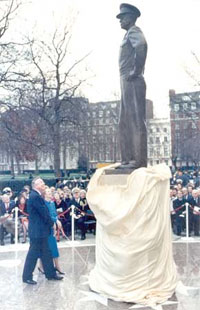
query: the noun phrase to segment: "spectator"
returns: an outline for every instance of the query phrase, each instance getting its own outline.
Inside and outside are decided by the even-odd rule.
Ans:
[[[177,200],[176,198],[173,202],[173,207],[174,211],[176,214],[176,233],[179,237],[181,235],[182,229],[182,212],[185,211],[185,202],[186,202],[184,198],[183,199],[182,191],[178,191],[177,196]]]
[[[76,225],[81,231],[81,240],[84,240],[86,237],[86,230],[85,223],[84,223],[86,219],[85,216],[85,210],[84,212],[81,204],[80,193],[80,189],[77,187],[76,187],[72,189],[72,195],[71,206],[74,206],[75,208],[76,221]]]
[[[5,218],[2,224],[0,224],[0,242],[2,246],[5,245],[4,240],[5,233],[7,232],[11,233],[11,237],[10,241],[12,245],[14,242],[14,229],[15,225],[13,221],[12,220],[12,211],[14,210],[15,206],[15,202],[10,200],[10,196],[7,194],[3,194],[2,199],[0,202],[0,216],[6,217]]]
[[[23,239],[22,243],[26,243],[27,234],[28,230],[28,216],[27,205],[27,201],[26,197],[22,194],[21,194],[18,199],[17,203],[18,209],[18,214],[20,221],[22,225],[23,231]]]

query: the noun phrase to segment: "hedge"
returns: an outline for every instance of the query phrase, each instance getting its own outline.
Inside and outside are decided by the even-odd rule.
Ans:
[[[19,193],[25,185],[31,185],[32,180],[30,179],[23,179],[19,180],[11,179],[9,180],[0,180],[0,189],[1,193],[2,191],[5,187],[10,187],[14,193],[14,196],[18,195]],[[68,179],[67,181],[66,178],[60,178],[58,179],[62,181],[66,180],[66,184],[68,186],[69,184],[69,188],[71,188],[75,186],[78,186],[82,188],[86,188],[88,184],[88,180],[87,182],[85,178],[83,178],[83,182],[76,181],[74,185],[73,183],[73,179]],[[56,182],[57,178],[41,178],[44,180],[45,184],[51,187],[56,185]]]
[[[86,173],[87,171],[81,168],[76,168],[74,169],[67,169],[67,174],[72,174],[70,173],[76,174],[81,173],[79,174]],[[39,171],[39,175],[40,173],[49,174],[55,173],[54,172],[54,170],[50,169],[46,170],[44,169],[40,169]],[[5,175],[11,175],[11,170],[0,170],[0,174]],[[24,169],[22,173],[23,174],[34,174],[35,172],[35,170],[30,170]],[[64,170],[60,169],[61,173],[64,173]]]
[[[20,192],[25,185],[31,185],[32,180],[30,179],[26,179],[18,180],[13,179],[9,180],[0,180],[0,189],[1,193],[2,191],[5,187],[10,187],[15,194],[16,195]],[[44,182],[49,186],[55,186],[56,182],[56,178],[48,179],[43,178]]]

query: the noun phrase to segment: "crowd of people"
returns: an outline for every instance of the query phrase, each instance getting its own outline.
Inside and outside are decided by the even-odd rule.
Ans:
[[[174,233],[179,236],[186,234],[187,221],[188,219],[188,228],[189,236],[193,235],[198,237],[200,234],[200,171],[194,171],[188,172],[180,169],[174,172],[170,184],[170,205],[172,228]],[[188,218],[186,214],[188,208]]]
[[[46,191],[48,191],[48,200],[54,205],[55,211],[54,217],[55,215],[57,217],[56,228],[56,238],[59,243],[60,238],[71,239],[71,225],[72,207],[74,212],[75,224],[75,232],[79,235],[80,233],[80,239],[83,240],[86,238],[86,232],[91,232],[95,234],[96,222],[95,218],[88,205],[86,197],[86,190],[81,182],[71,182],[67,186],[67,182],[61,182],[60,180],[56,180],[55,186],[50,187],[46,186]],[[28,235],[29,217],[27,207],[30,191],[30,186],[25,185],[18,195],[14,196],[12,189],[8,187],[3,189],[0,201],[0,244],[5,246],[5,238],[7,234],[10,234],[10,242],[14,244],[15,224],[14,220],[15,216],[15,207],[18,206],[19,236],[19,242],[26,243]]]
[[[80,239],[83,240],[86,238],[86,232],[92,232],[95,234],[96,223],[95,218],[89,207],[87,202],[85,184],[79,180],[67,182],[57,179],[55,185],[56,186],[46,187],[49,193],[49,201],[52,202],[55,208],[55,215],[57,216],[56,229],[56,238],[58,243],[61,238],[70,239],[71,235],[71,224],[72,208],[73,208],[75,220],[75,232],[80,233]],[[200,236],[200,171],[192,171],[190,172],[179,170],[173,172],[170,182],[170,205],[172,228],[174,233],[179,236],[186,233],[186,207],[188,204],[188,217],[189,235]],[[15,217],[14,211],[16,205],[18,208],[19,232],[20,242],[25,243],[27,242],[29,218],[27,207],[27,202],[29,198],[30,186],[25,185],[17,196],[15,198],[11,188],[7,187],[3,189],[0,201],[0,243],[3,247],[5,243],[5,236],[9,234],[10,236],[10,243],[14,243],[15,235],[14,219]]]

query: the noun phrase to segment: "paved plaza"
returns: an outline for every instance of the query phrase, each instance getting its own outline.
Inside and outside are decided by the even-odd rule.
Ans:
[[[49,281],[36,269],[35,268],[34,279],[39,283],[35,286],[33,286],[22,283],[21,276],[24,262],[28,247],[28,244],[19,244],[16,251],[15,245],[6,245],[0,248],[0,309],[9,310],[65,310],[69,309],[80,310],[82,309],[87,310],[117,310],[140,309],[148,310],[152,309],[165,310],[200,310],[200,239],[197,238],[190,242],[186,242],[179,238],[174,238],[173,245],[174,256],[179,276],[179,283],[176,292],[169,301],[162,305],[153,308],[127,303],[116,302],[94,293],[90,291],[88,284],[88,275],[95,263],[95,237],[90,235],[84,241],[76,240],[76,243],[72,246],[71,242],[62,240],[59,244],[60,254],[60,261],[62,268],[66,273],[63,281]]]

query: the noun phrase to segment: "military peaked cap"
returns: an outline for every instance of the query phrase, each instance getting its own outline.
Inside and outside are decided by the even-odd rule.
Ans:
[[[132,5],[126,3],[122,3],[120,6],[120,12],[116,17],[116,18],[120,18],[121,16],[122,15],[127,14],[127,13],[136,15],[137,19],[141,14],[141,13],[138,8]]]

